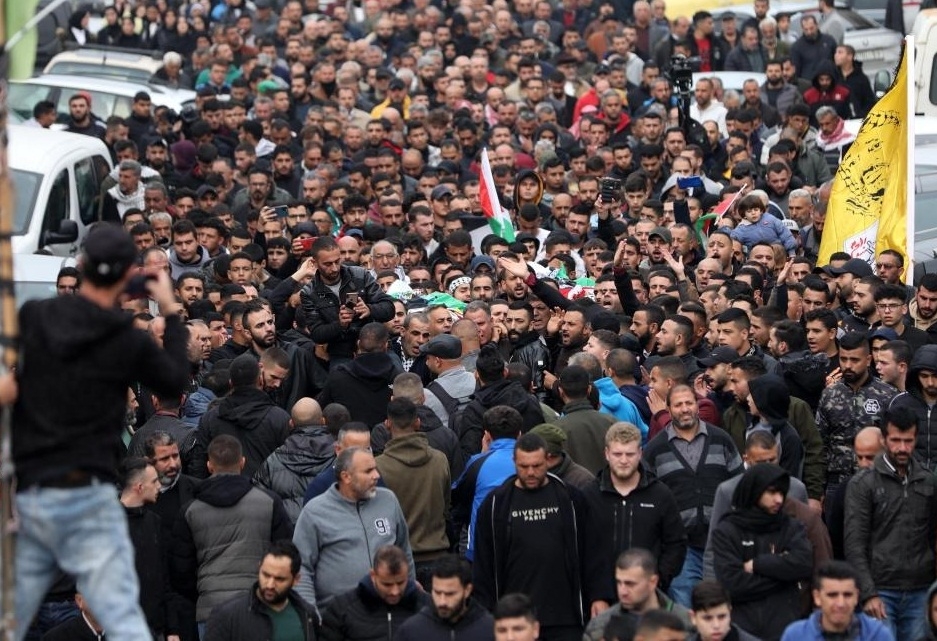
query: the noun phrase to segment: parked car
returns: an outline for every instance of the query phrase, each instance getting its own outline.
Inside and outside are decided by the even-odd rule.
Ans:
[[[28,300],[51,298],[56,295],[56,282],[59,271],[66,266],[75,266],[75,259],[33,254],[13,254],[14,287],[17,309]]]
[[[104,143],[95,137],[20,125],[8,126],[10,174],[15,191],[15,203],[12,227],[12,245],[14,253],[30,254],[43,249],[61,257],[76,255],[89,225],[97,220],[100,206],[100,184],[112,168],[110,155]]]
[[[861,15],[884,26],[886,10],[884,0],[847,0],[848,7]],[[921,6],[920,0],[902,0],[903,13],[904,31],[909,33],[913,26],[916,16],[920,10]]]
[[[140,84],[149,84],[150,78],[162,65],[161,52],[142,52],[98,46],[86,46],[81,48],[62,52],[56,55],[45,67],[43,73],[49,74],[96,77]]]
[[[145,91],[150,95],[154,106],[167,106],[179,113],[187,104],[194,104],[196,92],[188,90],[176,90],[158,86],[151,86],[108,79],[63,75],[44,75],[20,81],[10,81],[7,100],[8,107],[24,119],[30,118],[35,104],[42,100],[48,100],[56,104],[59,123],[67,122],[69,115],[68,102],[70,97],[80,90],[90,94],[92,102],[92,112],[98,117],[104,119],[112,115],[127,117],[131,114],[132,99],[137,92]]]

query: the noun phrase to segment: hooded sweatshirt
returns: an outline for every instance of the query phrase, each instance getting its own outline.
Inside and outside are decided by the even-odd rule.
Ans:
[[[520,201],[518,186],[523,179],[533,177],[537,181],[539,188],[531,204],[537,205],[540,208],[545,227],[549,227],[547,221],[552,219],[551,210],[542,203],[544,192],[544,187],[543,180],[537,172],[531,169],[524,169],[519,172],[515,178],[513,194],[512,198],[515,210],[519,211],[521,206],[529,203]]]
[[[212,408],[204,415],[200,424],[196,448],[204,453],[199,456],[193,456],[197,461],[206,459],[208,445],[214,437],[223,434],[234,436],[241,442],[246,462],[242,474],[251,479],[270,454],[286,441],[290,431],[290,418],[288,413],[276,405],[264,391],[253,387],[240,387],[234,389],[216,406]]]
[[[646,444],[648,432],[648,425],[643,419],[635,403],[622,394],[611,378],[606,377],[596,380],[593,384],[599,395],[600,411],[612,415],[618,420],[630,423],[638,427],[642,435],[642,442]]]
[[[475,393],[473,399],[464,409],[461,416],[456,417],[455,428],[460,440],[464,454],[468,457],[480,452],[483,433],[482,416],[486,410],[497,405],[505,405],[513,407],[519,411],[523,419],[523,432],[527,432],[538,424],[545,422],[540,404],[536,397],[525,390],[518,382],[504,379],[484,386]]]
[[[283,501],[292,522],[296,522],[303,506],[304,494],[310,482],[335,461],[334,438],[322,426],[307,426],[294,431],[264,462],[254,476],[254,484],[274,491]]]
[[[13,412],[12,449],[19,489],[78,470],[84,471],[106,482],[114,481],[118,463],[123,456],[119,435],[124,426],[127,389],[135,380],[158,395],[180,396],[189,380],[186,350],[189,333],[176,314],[167,317],[163,348],[158,347],[145,332],[133,328],[130,317],[119,311],[104,309],[80,295],[26,302],[19,311],[20,355],[17,373],[19,393]]]
[[[929,403],[925,398],[923,393],[919,375],[923,371],[937,372],[937,345],[927,345],[920,349],[913,355],[906,378],[906,391],[899,394],[893,399],[889,407],[907,407],[915,412],[918,420],[915,453],[919,459],[928,469],[932,469],[937,460],[937,408],[934,403]]]
[[[797,433],[788,421],[790,405],[790,394],[787,386],[782,378],[769,374],[749,380],[749,392],[760,415],[759,420],[746,432],[746,436],[753,431],[761,429],[770,431],[778,441],[780,446],[780,465],[793,477],[802,478],[804,447]]]
[[[450,547],[446,531],[446,518],[449,513],[451,480],[448,462],[445,455],[431,447],[426,435],[420,431],[405,435],[392,438],[387,444],[382,454],[376,458],[377,467],[388,488],[394,492],[407,519],[414,557],[419,560],[444,553]]]
[[[407,525],[398,501],[389,489],[377,487],[372,498],[357,502],[346,499],[334,484],[327,492],[311,500],[302,510],[292,540],[299,550],[302,561],[302,569],[296,591],[311,605],[315,606],[321,614],[323,607],[336,596],[355,587],[361,577],[367,575],[371,568],[374,554],[382,545],[397,545],[407,554],[410,577],[415,580],[415,568],[412,556]]]
[[[198,246],[198,257],[192,262],[187,263],[181,262],[176,253],[174,248],[170,248],[167,252],[171,271],[171,275],[174,280],[179,278],[183,273],[190,271],[200,271],[211,259],[207,250],[203,246]]]
[[[389,641],[398,638],[397,632],[401,625],[416,615],[419,610],[427,605],[430,599],[427,593],[419,589],[412,579],[407,584],[398,602],[392,605],[383,600],[376,590],[371,577],[366,575],[359,582],[355,588],[336,597],[332,604],[325,610],[319,634],[321,641]]]
[[[401,373],[397,365],[386,352],[360,354],[351,362],[342,364],[330,371],[327,382],[317,399],[323,408],[330,403],[340,403],[349,409],[352,421],[360,421],[372,426],[386,418],[386,406],[391,396],[391,386],[396,375]]]

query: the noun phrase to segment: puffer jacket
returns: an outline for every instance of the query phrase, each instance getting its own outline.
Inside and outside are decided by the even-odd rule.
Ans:
[[[318,275],[301,290],[300,296],[303,314],[310,337],[316,344],[328,344],[330,358],[353,358],[359,331],[368,322],[386,322],[392,319],[394,314],[393,298],[382,292],[372,275],[365,268],[350,266],[341,266],[338,298]],[[355,318],[347,328],[343,329],[340,325],[338,319],[339,310],[349,293],[357,293],[369,307],[371,313],[367,319]]]
[[[394,641],[423,641],[448,638],[452,641],[487,641],[493,638],[494,621],[491,615],[473,599],[469,598],[465,612],[454,624],[449,620],[443,620],[437,614],[433,606],[424,607],[413,617],[409,619],[401,625]]]
[[[624,396],[611,378],[605,377],[595,381],[593,385],[599,394],[600,411],[613,416],[616,420],[630,423],[638,427],[642,435],[642,442],[646,443],[648,436],[648,426],[643,419],[637,406],[628,398]]]
[[[933,470],[937,460],[937,407],[937,403],[929,405],[923,394],[919,376],[922,371],[928,371],[937,372],[937,345],[926,345],[913,355],[906,378],[906,391],[899,394],[893,399],[889,407],[906,407],[914,411],[918,418],[915,454],[927,468]]]
[[[334,438],[321,426],[309,426],[293,432],[282,445],[273,452],[264,462],[253,477],[254,484],[272,491],[281,497],[291,520],[295,525],[303,506],[303,498],[309,483],[335,461]]]
[[[937,479],[913,457],[906,478],[900,478],[884,454],[878,454],[871,469],[860,471],[847,486],[845,507],[844,546],[846,559],[858,572],[860,579],[860,603],[875,595],[878,590],[923,590],[935,580],[935,526],[937,522]]]
[[[370,577],[363,577],[357,587],[336,597],[326,609],[323,615],[320,637],[321,641],[392,641],[399,627],[417,613],[420,609],[429,604],[429,596],[418,588],[411,578],[404,593],[398,604],[389,605],[381,599],[376,591]]]
[[[468,457],[481,452],[482,436],[483,438],[482,416],[486,410],[497,405],[505,405],[513,407],[519,411],[524,420],[522,431],[526,432],[544,421],[544,416],[537,398],[525,390],[517,381],[501,380],[485,386],[475,393],[473,399],[463,410],[461,416],[457,415],[454,428],[459,437],[464,454]]]

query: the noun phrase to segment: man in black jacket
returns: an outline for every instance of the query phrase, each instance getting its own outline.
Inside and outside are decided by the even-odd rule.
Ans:
[[[198,430],[196,445],[192,456],[194,471],[201,478],[206,477],[207,446],[217,436],[223,434],[234,436],[241,442],[246,458],[243,474],[250,479],[271,453],[285,441],[290,432],[290,417],[286,411],[275,405],[263,388],[264,382],[263,371],[260,364],[252,354],[244,354],[233,360],[229,371],[233,390],[218,405],[208,410],[202,418]]]
[[[478,512],[476,525],[473,575],[479,602],[490,608],[504,595],[515,592],[529,595],[540,613],[541,637],[547,639],[580,639],[591,607],[601,592],[600,554],[587,504],[579,491],[566,485],[558,478],[548,473],[545,441],[535,434],[525,434],[518,439],[514,449],[515,474],[488,495]]]
[[[135,380],[157,393],[180,396],[187,382],[186,344],[189,334],[176,312],[180,309],[167,274],[162,272],[141,284],[167,314],[162,349],[142,331],[133,328],[130,317],[116,309],[117,303],[127,288],[136,259],[136,248],[131,237],[119,228],[102,224],[87,235],[80,262],[82,281],[78,294],[25,303],[20,310],[20,366],[14,375],[0,379],[0,402],[14,402],[12,448],[17,484],[16,507],[20,523],[16,543],[16,619],[28,626],[60,568],[76,577],[79,589],[113,639],[146,639],[150,634],[139,600],[139,589],[124,514],[113,487],[122,447],[119,436],[124,424],[128,389]]]
[[[327,344],[331,367],[353,358],[359,332],[366,322],[385,323],[394,317],[394,300],[383,292],[375,280],[365,268],[342,265],[340,250],[334,239],[329,236],[317,238],[310,251],[316,262],[317,270],[313,280],[302,289],[300,297],[304,316],[310,337],[316,344]]]
[[[457,638],[464,641],[494,641],[494,618],[471,597],[473,586],[471,581],[472,571],[468,562],[452,554],[437,560],[433,568],[431,589],[432,605],[426,606],[400,626],[394,641],[447,641]]]
[[[299,578],[301,561],[299,552],[291,541],[276,541],[268,549],[260,565],[257,581],[249,591],[214,609],[207,622],[204,641],[255,641],[259,639],[287,638],[306,641],[315,641],[316,613],[292,590]]]
[[[394,545],[384,545],[376,550],[372,568],[367,576],[361,579],[357,587],[337,596],[327,607],[323,616],[320,634],[323,641],[366,641],[379,638],[394,638],[399,627],[417,613],[423,606],[428,604],[429,599],[410,576],[406,552]]]
[[[631,548],[643,548],[651,552],[657,560],[659,584],[666,591],[672,578],[680,573],[686,552],[686,532],[671,489],[651,475],[641,460],[641,432],[630,423],[618,422],[610,427],[605,436],[605,457],[608,465],[598,473],[596,481],[584,491],[596,524],[597,533],[601,540],[600,549],[604,556],[601,570],[605,573],[603,587],[607,592],[599,599],[609,604],[614,603],[615,587],[613,572],[615,561],[619,554]]]
[[[536,397],[529,393],[516,381],[507,379],[505,363],[494,343],[481,348],[476,364],[476,375],[480,388],[474,395],[473,400],[462,410],[461,415],[457,414],[452,425],[459,437],[465,457],[469,457],[481,451],[484,431],[482,420],[485,411],[497,405],[504,405],[515,408],[523,417],[523,431],[527,432],[535,426],[544,422],[543,412]]]
[[[357,346],[357,355],[354,360],[332,367],[329,374],[328,381],[316,400],[323,406],[336,402],[348,407],[352,421],[360,421],[372,426],[386,418],[385,407],[391,396],[391,386],[395,377],[401,372],[397,364],[387,352],[389,334],[387,329],[382,323],[370,322],[363,327],[358,335]]]
[[[126,512],[131,540],[134,546],[136,571],[140,582],[140,602],[151,630],[158,636],[166,635],[168,641],[179,641],[179,627],[176,616],[175,596],[170,587],[168,570],[167,541],[163,538],[160,518],[153,512],[145,509],[146,504],[154,504],[157,500],[161,486],[158,474],[153,465],[143,458],[132,457],[125,460],[122,466],[121,490],[120,501]]]

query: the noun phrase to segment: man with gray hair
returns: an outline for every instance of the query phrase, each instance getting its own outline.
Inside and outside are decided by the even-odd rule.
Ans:
[[[392,491],[378,486],[379,475],[374,456],[367,448],[352,447],[343,450],[337,457],[334,467],[337,482],[323,494],[311,500],[302,510],[294,532],[293,541],[301,553],[302,569],[296,591],[311,605],[321,612],[332,598],[355,587],[360,579],[371,570],[370,551],[387,544],[398,545],[406,554],[410,579],[415,578],[414,565],[405,517]]]
[[[103,221],[120,223],[126,211],[132,208],[145,210],[144,191],[144,185],[141,179],[142,168],[139,162],[132,160],[125,160],[120,163],[118,170],[118,180],[116,185],[106,191],[102,200],[100,217]]]

